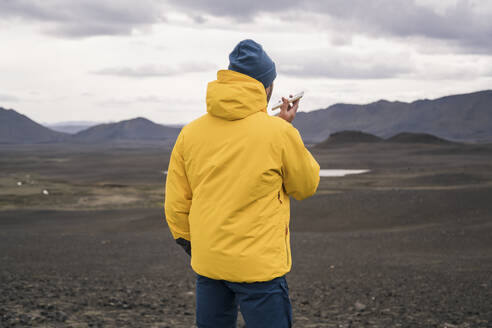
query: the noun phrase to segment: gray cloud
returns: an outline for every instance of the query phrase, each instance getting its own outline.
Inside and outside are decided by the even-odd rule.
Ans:
[[[338,48],[325,49],[311,49],[310,51],[294,52],[289,53],[272,51],[273,56],[278,63],[277,68],[280,74],[308,78],[353,79],[361,80],[368,79],[380,79],[397,78],[413,80],[474,80],[481,77],[492,76],[492,57],[465,56],[461,59],[439,61],[432,57],[424,57],[416,56],[410,52],[396,52],[374,51],[363,54],[353,51],[342,51]]]
[[[76,38],[101,35],[111,35],[130,34],[135,28],[141,28],[161,20],[161,7],[157,2],[150,0],[141,0],[137,1],[127,0],[73,0],[69,1],[63,0],[0,0],[0,17],[10,19],[21,19],[29,21],[36,21],[46,23],[41,28],[47,33],[63,37]]]
[[[352,53],[329,51],[324,50],[310,51],[305,53],[279,54],[274,57],[279,58],[278,70],[280,74],[303,77],[314,78],[349,79],[376,79],[395,78],[412,72],[415,68],[410,55],[406,53],[395,54],[377,53],[362,56]]]
[[[286,9],[291,9],[302,2],[291,0],[280,0],[262,1],[264,0],[242,1],[214,0],[194,1],[196,0],[169,0],[168,2],[172,3],[178,8],[196,11],[197,12],[206,13],[215,16],[227,16],[236,18],[244,21],[253,19],[258,13],[267,12],[279,12]]]
[[[162,77],[173,76],[196,72],[204,72],[214,70],[217,68],[215,64],[204,62],[186,62],[173,66],[162,66],[149,64],[137,67],[118,67],[106,68],[92,72],[93,74],[119,76],[133,78],[139,78]]]
[[[461,80],[459,81],[473,80],[478,78],[487,76],[487,71],[482,67],[483,65],[475,63],[462,64],[458,65],[451,63],[434,63],[431,65],[420,66],[415,72],[408,75],[411,78],[422,80]]]
[[[129,34],[138,29],[143,29],[164,20],[165,11],[170,7],[189,15],[195,23],[199,25],[207,22],[207,15],[232,18],[239,22],[251,22],[260,14],[265,13],[305,22],[317,27],[334,27],[346,34],[356,33],[369,34],[373,36],[420,37],[443,40],[474,52],[484,52],[492,49],[492,8],[485,2],[466,0],[458,0],[456,4],[439,11],[431,7],[420,4],[415,0],[323,0],[268,0],[235,1],[223,0],[164,0],[160,1],[146,0],[0,0],[0,18],[43,22],[41,29],[45,32],[57,36],[72,38],[78,38],[101,35],[122,35]]]
[[[138,103],[162,103],[167,102],[165,98],[153,95],[149,95],[147,96],[140,96],[132,98],[124,99],[119,99],[111,98],[97,103],[98,105],[107,106],[126,106]]]
[[[0,94],[0,101],[9,102],[18,102],[20,99],[12,95],[2,94]]]
[[[193,17],[192,17],[194,22],[198,24],[202,24],[207,22],[206,18],[201,15],[197,15]]]
[[[402,74],[409,73],[408,69],[404,67],[392,67],[387,65],[381,64],[360,66],[358,67],[351,65],[338,65],[335,63],[322,62],[324,63],[314,63],[310,62],[299,66],[282,70],[281,73],[302,77],[313,77],[339,79],[376,79],[395,78],[401,76]]]
[[[100,106],[115,107],[122,107],[129,106],[137,104],[149,104],[147,105],[156,104],[167,104],[171,103],[175,105],[177,104],[180,106],[193,106],[196,104],[189,99],[178,98],[170,96],[145,95],[145,96],[130,97],[124,98],[111,98],[105,99],[95,103]]]
[[[258,14],[265,13],[280,15],[286,14],[289,19],[295,19],[315,23],[318,27],[329,20],[335,22],[340,29],[360,33],[380,36],[385,35],[400,37],[406,37],[417,36],[454,42],[460,46],[479,51],[484,48],[492,49],[492,26],[491,11],[479,11],[481,4],[465,0],[459,0],[456,5],[439,12],[432,8],[419,4],[414,0],[348,0],[344,1],[334,0],[319,1],[315,0],[296,1],[292,0],[249,1],[233,2],[225,0],[205,0],[201,1],[187,0],[170,0],[176,7],[210,15],[230,17],[240,21],[252,21]]]
[[[134,99],[129,100],[125,100],[121,99],[110,98],[103,101],[97,102],[96,104],[100,106],[106,106],[110,107],[117,106],[128,106],[136,102]]]

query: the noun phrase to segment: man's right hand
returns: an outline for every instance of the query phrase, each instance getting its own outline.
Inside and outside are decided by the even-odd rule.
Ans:
[[[280,112],[278,116],[283,119],[290,123],[295,119],[296,113],[297,112],[300,99],[294,101],[291,106],[289,102],[286,98],[282,97],[282,101],[283,103],[280,108]],[[292,97],[292,95],[289,96]]]

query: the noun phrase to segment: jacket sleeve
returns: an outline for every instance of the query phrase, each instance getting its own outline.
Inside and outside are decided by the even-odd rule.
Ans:
[[[286,192],[297,200],[301,200],[310,197],[316,192],[320,179],[319,174],[320,166],[308,150],[307,150],[297,129],[289,124],[284,134],[284,143],[282,151],[283,175],[283,183]]]
[[[190,241],[190,233],[188,217],[192,201],[192,192],[186,175],[183,154],[183,131],[179,135],[172,151],[167,174],[165,192],[165,214],[168,225],[174,239],[181,238]]]

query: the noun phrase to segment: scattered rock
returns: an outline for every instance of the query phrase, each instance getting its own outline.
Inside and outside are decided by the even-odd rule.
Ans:
[[[444,323],[443,328],[458,328],[458,326],[453,324],[448,323]]]
[[[366,305],[358,301],[356,301],[354,305],[356,310],[359,311],[364,311],[366,309]]]

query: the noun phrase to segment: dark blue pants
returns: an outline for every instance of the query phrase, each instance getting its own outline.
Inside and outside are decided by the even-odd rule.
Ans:
[[[288,287],[285,276],[276,278],[270,281],[265,282],[245,283],[235,283],[222,280],[215,280],[197,274],[196,293],[196,314],[197,326],[200,328],[235,328],[237,323],[238,307],[239,307],[245,321],[247,328],[290,328],[292,325],[292,311],[288,291]]]

